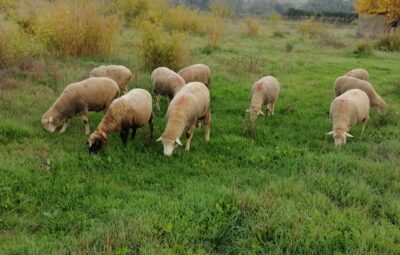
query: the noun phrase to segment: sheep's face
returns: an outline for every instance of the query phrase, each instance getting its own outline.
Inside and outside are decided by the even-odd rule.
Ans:
[[[333,136],[335,143],[335,148],[337,148],[341,147],[342,144],[346,144],[347,140],[347,137],[353,137],[353,136],[346,132],[330,131],[332,132],[327,133],[327,135],[333,135]]]
[[[259,107],[255,107],[253,106],[249,109],[250,115],[250,119],[251,121],[255,121],[259,115],[264,115],[264,114]]]
[[[49,132],[54,132],[59,125],[60,125],[60,121],[52,116],[47,116],[45,113],[42,117],[42,118],[41,122],[44,129]]]
[[[97,153],[104,148],[105,142],[105,138],[96,132],[95,132],[91,134],[87,142],[89,154],[93,154]]]
[[[171,156],[175,148],[179,146],[177,145],[182,145],[179,139],[180,138],[174,139],[176,140],[161,137],[156,141],[161,141],[163,145],[164,149],[164,155],[167,156]]]

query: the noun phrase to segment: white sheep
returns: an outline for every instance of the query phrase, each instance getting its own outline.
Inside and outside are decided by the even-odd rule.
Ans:
[[[211,86],[211,72],[210,68],[206,65],[202,64],[196,64],[184,68],[179,71],[178,74],[184,79],[186,83],[195,82],[201,82],[205,84],[210,90]]]
[[[271,76],[266,76],[261,79],[253,84],[251,92],[251,97],[252,95],[251,101],[250,108],[245,111],[250,113],[250,120],[255,121],[258,115],[265,115],[260,108],[265,104],[269,115],[274,115],[274,105],[279,95],[280,90],[280,86],[278,81],[275,77]]]
[[[186,135],[185,151],[189,151],[194,129],[198,120],[202,119],[204,123],[204,133],[206,142],[208,142],[210,138],[211,109],[210,106],[210,96],[208,88],[203,83],[197,82],[192,82],[183,87],[175,96],[171,101],[167,113],[167,124],[165,129],[161,136],[157,141],[161,141],[164,148],[164,155],[171,156],[173,151],[178,145],[182,145],[180,141],[180,137],[185,131]]]
[[[85,134],[89,134],[90,132],[88,117],[88,111],[99,111],[104,110],[105,112],[113,100],[119,96],[119,88],[116,82],[106,77],[94,77],[79,82],[73,83],[67,86],[59,97],[46,113],[43,114],[41,122],[45,130],[49,132],[54,132],[58,126],[59,126],[64,122],[63,126],[59,133],[63,133],[66,131],[70,119],[78,115],[82,117],[85,127]]]
[[[386,106],[387,106],[385,102],[377,93],[369,82],[356,78],[348,76],[344,76],[337,78],[334,85],[335,95],[338,96],[351,89],[359,89],[363,91],[368,95],[370,102],[370,106],[373,107],[378,107],[382,114],[385,110]]]
[[[115,81],[118,85],[122,91],[126,93],[128,90],[128,84],[132,76],[132,72],[126,67],[121,65],[109,65],[107,66],[103,65],[93,69],[89,74],[89,77],[107,77]]]
[[[356,78],[367,81],[369,80],[369,72],[364,69],[358,68],[360,69],[354,69],[346,73],[345,76],[348,76]]]
[[[95,131],[90,136],[88,140],[89,152],[94,154],[103,148],[108,137],[111,132],[120,132],[120,136],[124,144],[126,145],[130,129],[132,129],[132,139],[134,139],[136,134],[136,129],[146,124],[149,124],[150,134],[151,138],[153,133],[152,114],[152,98],[149,92],[143,89],[133,89],[121,97],[113,101]]]
[[[335,147],[340,147],[341,145],[346,143],[346,138],[349,137],[354,137],[348,133],[349,129],[353,127],[356,123],[361,122],[362,126],[361,136],[363,136],[364,131],[366,123],[369,119],[369,115],[370,101],[368,95],[363,91],[359,89],[352,89],[347,91],[333,100],[330,106],[330,118],[333,125],[333,130],[326,135],[333,135],[335,142]]]
[[[174,97],[177,92],[185,85],[185,80],[179,75],[173,71],[166,67],[159,67],[154,70],[151,75],[151,81],[152,87],[156,96],[156,105],[158,110],[160,111],[160,100],[161,96],[166,96],[170,101]]]

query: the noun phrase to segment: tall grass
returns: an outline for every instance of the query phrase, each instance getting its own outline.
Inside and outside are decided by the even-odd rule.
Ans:
[[[178,32],[174,32],[171,34],[163,30],[162,26],[158,24],[154,24],[150,22],[144,22],[142,25],[142,34],[139,42],[135,46],[138,56],[144,68],[153,69],[160,66],[166,66],[170,68],[177,69],[183,66],[184,63],[190,54],[190,48],[185,34]]]
[[[260,35],[261,31],[261,24],[259,20],[255,18],[247,18],[245,22],[246,26],[246,33],[250,36],[251,36],[255,37]]]
[[[113,42],[115,39],[121,23],[117,17],[105,14],[102,10],[102,5],[97,4],[93,1],[68,1],[64,2],[60,1],[53,3],[49,3],[39,11],[34,26],[34,31],[49,51],[57,55],[74,57],[85,56],[108,56]]]
[[[210,15],[205,23],[205,30],[207,38],[207,47],[215,48],[220,42],[221,41],[224,34],[225,26],[224,20],[220,18],[211,16]]]

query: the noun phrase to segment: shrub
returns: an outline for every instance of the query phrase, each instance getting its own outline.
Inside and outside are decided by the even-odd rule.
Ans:
[[[224,34],[225,25],[223,20],[217,17],[208,17],[206,22],[205,25],[205,29],[208,41],[207,46],[213,48],[217,46],[221,40]]]
[[[246,33],[251,36],[259,36],[260,34],[261,28],[261,24],[258,19],[252,18],[247,18],[245,22],[246,24]]]
[[[227,18],[231,17],[233,12],[231,7],[228,4],[224,3],[212,3],[210,6],[210,11],[212,15],[212,16],[216,17]]]
[[[170,31],[180,31],[187,32],[193,34],[198,34],[201,30],[201,18],[197,11],[186,8],[182,6],[176,6],[178,7],[169,8],[164,16],[162,21],[166,29]]]
[[[277,37],[281,38],[284,37],[284,33],[283,31],[279,29],[275,29],[272,33],[273,37]]]
[[[321,36],[319,40],[319,44],[322,46],[326,46],[336,48],[341,48],[345,47],[345,43],[341,40],[341,38],[336,35],[334,35],[326,33]]]
[[[173,69],[179,69],[183,64],[189,55],[190,49],[186,37],[183,33],[175,32],[171,34],[163,30],[163,28],[158,24],[154,24],[150,22],[143,23],[142,34],[139,42],[136,46],[137,53],[142,63],[145,68],[153,69],[162,66],[166,66]]]
[[[317,37],[317,36],[322,34],[325,32],[321,23],[317,22],[314,17],[311,17],[311,18],[304,21],[300,23],[298,30],[302,35],[307,36],[311,38]]]
[[[58,55],[75,57],[82,56],[109,56],[111,45],[115,38],[120,27],[120,21],[114,16],[107,15],[102,12],[102,5],[91,1],[76,1],[70,1],[51,3],[46,4],[40,11],[34,25],[34,31],[49,51]]]
[[[42,54],[43,50],[42,46],[36,39],[33,35],[27,33],[16,25],[10,22],[6,22],[1,24],[0,25],[0,69],[16,66],[22,69],[28,69],[32,66],[32,62],[36,59]]]
[[[354,51],[354,53],[361,55],[367,55],[372,53],[372,45],[370,41],[366,40],[361,40],[356,43],[356,47]]]
[[[293,47],[293,43],[289,42],[287,42],[285,46],[286,53],[287,52],[291,52],[292,51],[294,46]]]
[[[274,24],[279,24],[283,22],[283,18],[282,17],[278,12],[274,11],[273,11],[267,16],[268,20]]]
[[[385,35],[380,37],[377,43],[377,48],[381,50],[388,51],[400,51],[400,33],[396,33],[396,34],[389,35]]]

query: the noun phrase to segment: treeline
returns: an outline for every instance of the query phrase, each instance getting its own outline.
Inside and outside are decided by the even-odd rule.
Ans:
[[[307,11],[291,8],[284,15],[290,19],[297,19],[295,20],[310,18],[310,17],[314,17],[319,20],[326,21],[331,21],[345,23],[350,23],[354,20],[358,18],[358,14],[354,13],[338,12],[321,12]]]

